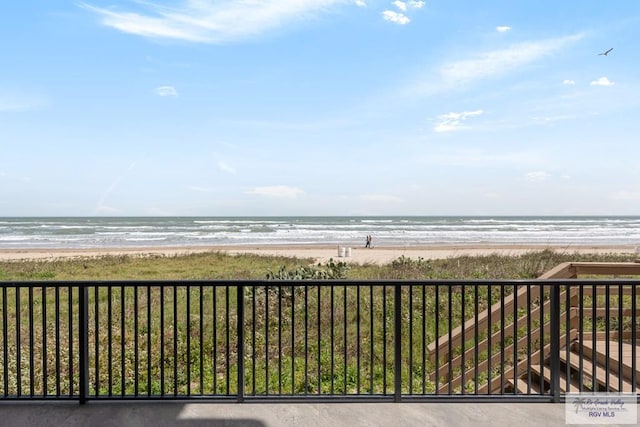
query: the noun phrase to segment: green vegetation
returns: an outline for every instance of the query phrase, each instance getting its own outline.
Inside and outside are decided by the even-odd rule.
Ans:
[[[386,265],[355,265],[332,261],[323,265],[312,265],[312,260],[208,253],[179,256],[115,256],[47,261],[0,261],[0,280],[20,282],[38,280],[55,282],[78,280],[211,279],[274,279],[273,285],[244,288],[245,338],[245,393],[254,394],[392,393],[393,389],[393,350],[394,288],[377,286],[290,286],[286,279],[504,279],[534,278],[564,261],[631,261],[632,255],[579,255],[542,251],[514,257],[496,255],[430,260],[401,257]],[[227,285],[184,287],[178,283],[174,286],[93,286],[89,288],[89,366],[91,394],[202,394],[235,394],[237,390],[237,288]],[[7,359],[0,358],[0,372],[9,372],[7,385],[0,383],[0,393],[55,394],[57,376],[61,377],[60,393],[78,392],[78,290],[68,286],[40,286],[33,288],[8,288],[0,294],[0,304],[6,305],[6,321],[0,318],[1,343],[6,342]],[[402,346],[412,351],[403,355],[403,390],[435,392],[434,364],[425,350],[426,344],[515,290],[511,287],[465,285],[454,288],[402,287]],[[534,320],[533,327],[548,319],[548,311],[543,319]],[[473,346],[473,337],[467,337],[466,349]],[[75,354],[68,353],[69,343],[74,342]],[[530,303],[538,305],[544,294]],[[16,330],[16,319],[20,319],[19,335]],[[527,307],[517,307],[521,315]],[[471,382],[464,386],[473,391]],[[506,321],[514,316],[507,312]],[[512,363],[507,354],[506,365]]]
[[[323,266],[312,265],[312,259],[260,256],[251,254],[231,255],[215,252],[170,256],[157,255],[143,256],[131,256],[127,255],[72,259],[0,261],[0,280],[120,280],[227,279],[271,279],[316,278],[320,279],[341,278],[363,280],[386,279],[510,279],[535,278],[560,263],[570,261],[597,261],[620,262],[634,260],[634,254],[594,254],[560,253],[549,250],[543,250],[522,255],[512,256],[494,254],[483,256],[463,256],[434,260],[416,259],[401,257],[386,265],[364,264],[347,264],[332,261]]]

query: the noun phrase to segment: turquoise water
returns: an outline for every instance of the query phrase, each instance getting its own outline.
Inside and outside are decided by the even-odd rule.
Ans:
[[[451,244],[494,244],[605,245],[609,244],[640,245],[640,217],[394,217],[138,217],[0,218],[0,249],[35,248],[76,248],[182,246],[300,244],[364,244],[366,235],[372,235],[376,246]]]

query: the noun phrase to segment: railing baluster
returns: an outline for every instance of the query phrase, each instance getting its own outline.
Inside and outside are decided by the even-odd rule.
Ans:
[[[88,303],[89,305],[88,286],[82,285],[79,289],[79,307],[78,305],[79,315],[78,323],[79,329],[79,346],[78,350],[79,358],[79,400],[80,404],[86,403],[89,393],[89,357],[88,324],[89,320],[88,315]],[[72,342],[69,346],[72,347]],[[97,286],[96,293],[97,295]]]
[[[605,330],[606,351],[605,364],[605,391],[608,392],[610,391],[609,377],[610,367],[610,348],[611,344],[610,337],[610,307],[611,303],[610,294],[610,287],[607,283],[605,290]]]
[[[579,342],[579,371],[577,376],[579,384],[579,390],[581,393],[585,392],[583,380],[584,376],[584,287],[581,283],[579,286]]]
[[[374,343],[375,339],[374,328],[374,288],[372,284],[369,287],[369,332],[370,338],[369,361],[369,376],[370,380],[369,389],[369,394],[374,395]]]
[[[335,359],[334,336],[334,325],[335,321],[334,304],[334,286],[330,284],[330,348],[331,354],[330,358],[331,362],[330,371],[331,375],[330,394],[334,396],[335,364]]]
[[[409,381],[409,390],[408,388],[409,395],[413,395],[413,336],[414,332],[413,325],[413,286],[408,286],[409,294],[409,322],[408,337],[409,369],[409,373],[408,377]]]
[[[282,396],[282,286],[280,283],[278,286],[278,394]]]
[[[401,310],[402,306],[402,289],[400,284],[395,284],[394,289],[394,351],[394,402],[402,402],[402,320],[402,314]]]
[[[134,339],[134,396],[138,397],[139,393],[139,328],[138,321],[139,311],[138,290],[138,286],[133,286],[134,300],[134,333],[133,331]]]
[[[307,395],[308,391],[309,380],[308,375],[309,370],[308,365],[308,332],[309,326],[308,322],[309,318],[308,290],[308,286],[304,286],[304,325],[304,343],[305,341],[304,350],[304,394]]]
[[[190,285],[185,287],[186,295],[186,349],[187,353],[186,372],[186,395],[191,397],[191,298],[191,289]]]
[[[28,291],[28,300],[29,306],[28,310],[29,314],[29,391],[30,397],[34,397],[35,392],[34,387],[34,375],[35,371],[34,360],[34,316],[34,305],[33,290],[33,286],[29,286]],[[18,345],[22,345],[19,342]]]
[[[560,286],[556,283],[551,286],[550,317],[551,324],[550,337],[551,364],[550,368],[551,382],[551,393],[553,402],[556,403],[560,402],[560,325]]]
[[[146,333],[147,335],[146,339],[147,349],[147,396],[150,397],[152,388],[152,371],[151,344],[152,318],[152,314],[151,307],[152,303],[151,296],[152,288],[149,284],[146,288],[147,295],[147,329]]]
[[[7,300],[7,288],[3,286],[2,291],[2,314],[3,328],[2,326],[3,334],[3,394],[6,398],[9,394],[8,387],[9,389],[9,380],[8,375],[9,371],[8,364],[8,329],[7,324],[8,318],[7,311],[8,307]]]
[[[245,326],[244,323],[244,305],[245,301],[244,294],[244,286],[240,283],[236,289],[237,297],[236,304],[237,322],[236,326],[237,334],[237,359],[238,357],[237,366],[237,400],[240,404],[244,401],[245,391],[245,362],[244,358],[245,354],[244,331]],[[227,350],[227,354],[229,354],[229,350]]]
[[[501,342],[500,343],[500,395],[504,395],[504,386],[505,380],[504,376],[505,366],[505,306],[505,285],[501,283],[500,288],[500,338]]]
[[[120,287],[120,294],[121,298],[120,305],[120,334],[121,346],[120,351],[121,367],[120,365],[121,373],[121,396],[124,397],[126,393],[126,377],[125,368],[126,370],[125,355],[126,336],[125,317],[126,313],[125,306],[125,289],[124,285]]]
[[[474,329],[474,341],[475,345],[474,352],[474,394],[477,395],[478,394],[479,380],[479,371],[478,367],[479,363],[479,328],[476,326]],[[479,313],[479,285],[476,283],[474,286],[474,312],[475,324],[478,325]]]
[[[631,309],[632,313],[631,324],[631,370],[632,392],[637,393],[638,391],[638,384],[637,371],[639,367],[637,365],[637,349],[638,345],[637,338],[637,293],[638,285],[632,284],[631,287]]]
[[[225,366],[226,388],[226,394],[229,395],[231,394],[230,385],[230,326],[230,288],[227,283],[225,286],[225,298],[226,314],[225,325],[226,329],[225,338],[226,343],[225,348]]]
[[[108,303],[107,309],[108,313],[107,314],[108,352],[108,396],[112,398],[113,378],[113,369],[112,364],[113,360],[112,339],[112,287],[108,285],[107,292],[107,305]]]
[[[618,285],[618,309],[619,307],[618,316],[618,358],[618,391],[621,392],[623,391],[623,349],[623,326],[624,322],[623,315],[623,290],[622,285]]]
[[[440,361],[439,354],[440,344],[439,340],[440,336],[439,320],[440,316],[440,305],[439,288],[439,284],[434,284],[435,294],[434,310],[435,324],[435,334],[434,338],[436,343],[435,350],[435,392],[436,396],[440,394],[440,387],[439,383],[440,375]]]
[[[344,346],[343,365],[343,375],[344,379],[343,390],[343,394],[346,395],[347,393],[347,331],[347,286],[345,283],[343,290],[343,335],[344,333],[343,342]]]
[[[296,379],[295,370],[295,289],[293,285],[291,287],[291,350],[291,395],[295,394],[295,377]]]
[[[178,327],[178,307],[177,303],[178,295],[178,286],[174,284],[172,287],[173,289],[173,323],[172,327],[173,331],[173,354],[172,358],[173,362],[173,393],[174,397],[177,397],[178,393],[178,335],[177,331]],[[229,329],[229,325],[227,325],[227,330]]]
[[[61,380],[60,371],[60,331],[61,327],[60,316],[60,289],[58,285],[55,288],[55,330],[55,338],[56,344],[55,355],[56,353],[55,360],[56,382],[55,386],[56,390],[56,397],[60,397],[61,390],[60,387]]]

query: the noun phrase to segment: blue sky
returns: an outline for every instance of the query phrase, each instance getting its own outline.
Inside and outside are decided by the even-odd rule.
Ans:
[[[25,0],[0,4],[0,216],[172,215],[640,215],[640,54],[640,1],[481,1],[275,0],[107,0],[57,1]]]

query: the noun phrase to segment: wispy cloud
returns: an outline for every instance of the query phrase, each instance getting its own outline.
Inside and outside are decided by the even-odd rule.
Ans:
[[[407,8],[407,6],[406,2],[398,0],[394,1],[391,3],[394,5],[400,10],[404,12],[406,12]]]
[[[574,85],[576,84],[574,80],[568,79],[563,80],[563,85]]]
[[[473,111],[453,112],[443,114],[438,116],[437,121],[433,128],[435,132],[449,132],[457,130],[464,129],[465,127],[464,123],[468,118],[478,116],[483,114],[483,110],[477,110]]]
[[[281,185],[275,186],[268,186],[256,187],[252,189],[245,192],[246,194],[262,196],[266,197],[279,198],[288,198],[292,199],[305,194],[304,191],[296,187],[287,186]]]
[[[359,7],[366,7],[367,5],[366,1],[364,0],[355,0],[355,4]]]
[[[382,12],[383,19],[387,21],[395,23],[400,25],[404,25],[409,24],[410,20],[407,16],[402,13],[397,12],[389,10],[386,10]]]
[[[600,86],[609,87],[614,85],[615,84],[612,80],[611,82],[607,77],[600,77],[599,79],[595,80],[590,83],[591,86]]]
[[[526,174],[525,177],[526,180],[532,182],[540,182],[548,180],[551,176],[550,174],[544,171],[534,171]]]
[[[177,97],[178,93],[175,87],[171,86],[159,86],[161,87],[157,87],[154,91],[158,96],[167,97]]]
[[[157,0],[143,1],[145,2],[131,0],[132,6],[143,8],[141,12],[98,7],[88,3],[79,3],[81,7],[100,16],[102,24],[123,32],[149,38],[182,40],[190,42],[219,43],[244,39],[257,36],[267,31],[273,30],[301,20],[312,18],[326,12],[333,7],[349,2],[345,0],[281,0],[237,1],[225,0],[219,1],[185,0],[176,6],[170,7]],[[360,7],[365,4],[364,0],[355,0]]]
[[[534,41],[515,44],[505,49],[479,53],[470,58],[447,63],[442,66],[439,71],[441,83],[438,87],[451,88],[478,80],[497,77],[507,74],[521,67],[534,62],[563,49],[575,43],[584,37],[580,34],[557,38]]]
[[[395,6],[400,12],[392,10],[385,10],[381,13],[384,20],[395,23],[401,25],[405,25],[411,22],[410,18],[405,14],[411,9],[420,9],[425,6],[425,1],[409,0],[411,1],[394,0],[391,4]]]
[[[218,167],[221,171],[226,172],[231,174],[235,174],[237,173],[236,169],[232,166],[222,161],[219,161],[217,165],[218,165]]]
[[[497,26],[496,29],[496,31],[502,33],[507,32],[511,30],[511,27],[509,26]]]

